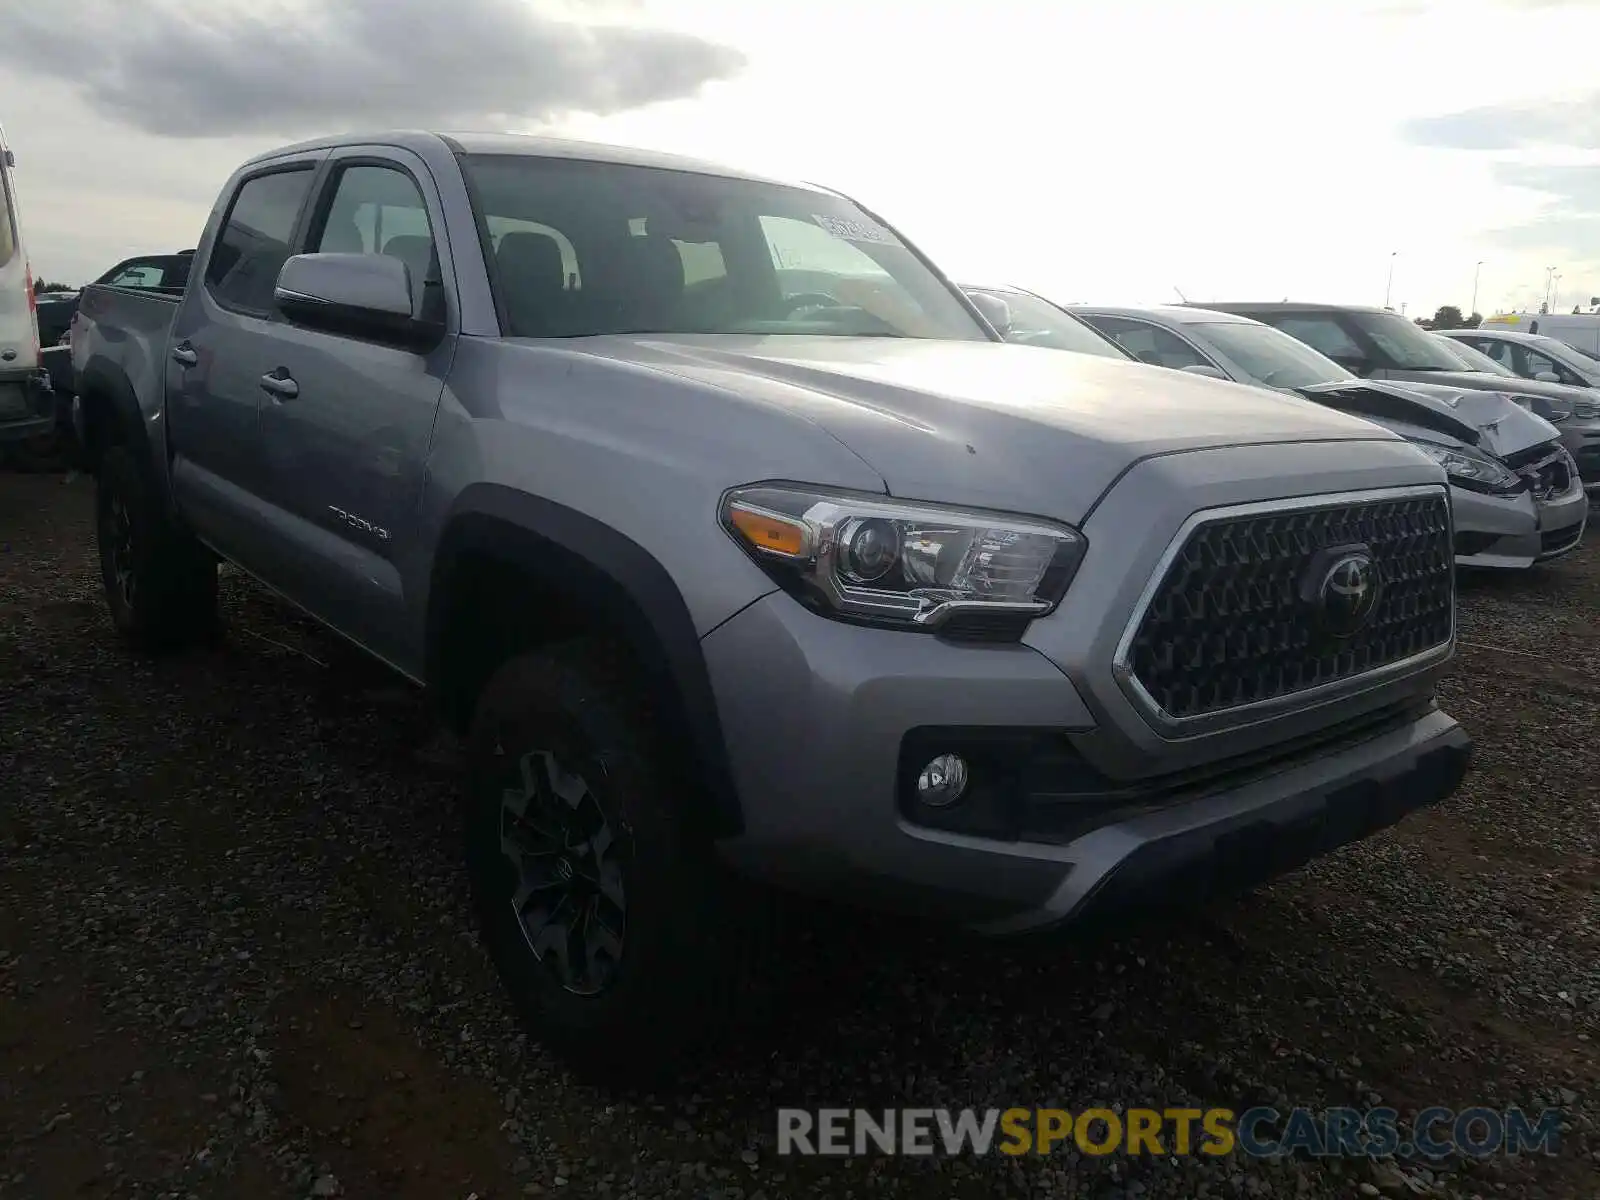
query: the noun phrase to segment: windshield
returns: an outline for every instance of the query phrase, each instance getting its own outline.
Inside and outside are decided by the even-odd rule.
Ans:
[[[1295,388],[1353,380],[1357,377],[1319,352],[1286,333],[1266,325],[1238,322],[1206,322],[1188,326],[1191,332],[1207,341],[1261,384],[1282,388]]]
[[[897,237],[844,198],[800,188],[650,167],[534,156],[472,155],[462,158],[511,334],[526,337],[576,337],[616,333],[877,336],[988,341],[990,336],[956,295]]]
[[[1427,332],[1405,317],[1395,313],[1355,311],[1348,314],[1348,319],[1370,338],[1391,361],[1394,369],[1418,371],[1461,371],[1460,361]]]
[[[1532,340],[1532,345],[1560,363],[1587,377],[1594,377],[1600,373],[1600,364],[1595,361],[1593,357],[1558,339],[1542,335],[1535,335]]]
[[[1596,355],[1566,343],[1559,343],[1575,360],[1573,364],[1587,373],[1600,372],[1600,359]]]
[[[130,288],[181,289],[185,286],[193,259],[190,255],[162,255],[124,261],[97,279],[96,284]]]
[[[969,288],[965,289],[969,295],[985,295],[1004,302],[1009,308],[1012,324],[1004,339],[1009,342],[1098,355],[1126,360],[1131,357],[1113,343],[1076,318],[1036,296],[1005,289]]]
[[[1470,345],[1453,338],[1436,335],[1443,348],[1460,362],[1465,369],[1472,371],[1493,374],[1505,377],[1517,378],[1516,374],[1501,363]]]

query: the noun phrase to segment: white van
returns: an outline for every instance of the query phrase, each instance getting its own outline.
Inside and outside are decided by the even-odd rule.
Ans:
[[[1589,312],[1572,314],[1506,313],[1485,318],[1481,326],[1486,329],[1503,329],[1515,332],[1539,334],[1557,339],[1591,357],[1600,356],[1600,313]]]
[[[22,242],[20,217],[13,174],[14,158],[0,128],[0,442],[51,432],[55,422],[53,398],[41,375],[33,276]]]

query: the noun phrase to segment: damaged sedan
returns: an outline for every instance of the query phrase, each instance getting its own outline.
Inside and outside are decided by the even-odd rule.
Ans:
[[[1206,309],[1175,307],[1145,309],[1076,307],[1071,311],[1141,361],[1286,392],[1375,422],[1408,439],[1441,464],[1451,481],[1457,565],[1517,570],[1566,555],[1581,545],[1589,507],[1576,465],[1553,425],[1499,393],[1407,381],[1404,385],[1358,377],[1292,336],[1252,319]]]

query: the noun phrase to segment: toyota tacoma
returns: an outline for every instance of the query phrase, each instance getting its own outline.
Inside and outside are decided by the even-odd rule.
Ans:
[[[1005,344],[977,308],[888,223],[839,194],[652,153],[516,136],[400,133],[305,142],[251,160],[217,199],[182,296],[88,286],[72,343],[83,441],[97,477],[97,531],[105,592],[115,627],[143,647],[175,647],[216,630],[218,559],[229,561],[432,694],[468,754],[466,859],[489,955],[539,1037],[578,1061],[643,1067],[705,1042],[736,1002],[752,905],[725,899],[756,884],[930,914],[987,934],[1025,933],[1174,896],[1187,903],[1273,875],[1449,795],[1466,771],[1470,739],[1434,702],[1434,682],[1455,648],[1451,514],[1444,472],[1409,443],[1365,420],[1241,386],[1118,360]]]

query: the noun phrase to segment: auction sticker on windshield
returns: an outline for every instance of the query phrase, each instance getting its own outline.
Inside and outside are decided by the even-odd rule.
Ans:
[[[813,214],[814,221],[825,231],[838,238],[850,241],[889,245],[899,245],[898,239],[887,229],[867,221],[834,217],[820,214]]]

